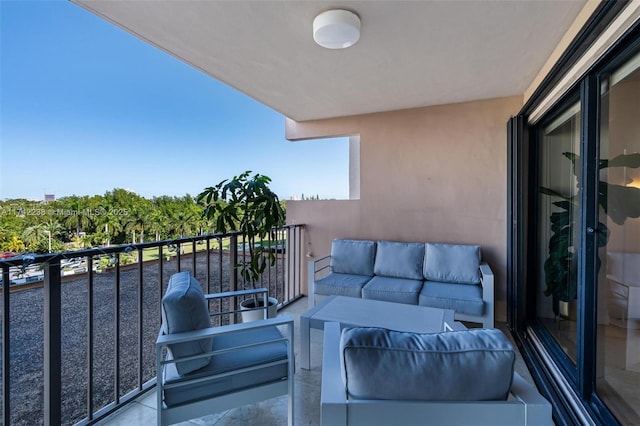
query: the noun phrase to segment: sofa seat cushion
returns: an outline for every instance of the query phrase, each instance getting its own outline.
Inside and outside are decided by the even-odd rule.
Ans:
[[[315,294],[326,295],[336,295],[354,297],[360,298],[362,289],[366,283],[373,279],[369,276],[337,273],[331,273],[324,277],[316,281],[315,284]]]
[[[173,334],[207,328],[211,326],[208,308],[201,285],[189,272],[179,272],[171,276],[168,285],[166,292],[162,300],[161,314],[162,318],[162,330],[164,334]],[[211,346],[211,338],[169,345],[168,348],[175,358],[179,358],[198,355],[208,352]],[[208,356],[176,363],[179,374],[186,374],[207,365],[209,361]]]
[[[483,315],[484,309],[484,302],[482,298],[482,289],[481,285],[459,284],[425,281],[419,296],[418,303],[419,305],[437,308],[453,310],[460,313],[479,316]]]
[[[418,303],[418,297],[424,281],[401,278],[395,278],[380,276],[375,276],[362,288],[362,298],[417,305]]]
[[[446,401],[472,401],[505,400],[511,387],[515,360],[515,350],[499,329],[479,329],[429,334],[423,334],[393,331],[380,328],[345,328],[341,333],[340,349],[342,378],[349,397],[355,399]]]
[[[425,245],[420,243],[409,243],[382,241],[378,241],[376,245],[376,251],[374,267],[374,271],[375,275],[416,280],[423,280],[423,265],[425,249]]]
[[[287,362],[280,364],[262,367],[238,374],[234,374],[176,388],[164,389],[164,401],[169,406],[174,406],[186,402],[209,398],[262,384],[278,381],[287,377]],[[164,384],[171,384],[184,383],[188,380],[196,379],[272,362],[287,359],[287,347],[285,342],[275,342],[211,356],[210,362],[204,367],[185,375],[180,375],[177,371],[174,363],[166,364],[165,369]],[[276,327],[230,333],[213,337],[212,350],[220,350],[283,338],[282,335]],[[172,359],[169,353],[167,359]]]
[[[330,264],[331,272],[344,274],[374,276],[375,242],[363,240],[350,240],[334,239],[332,242]]]
[[[481,257],[480,246],[475,245],[447,244],[425,243],[424,272],[424,279],[432,281],[457,283],[466,284],[480,284],[480,275],[479,266]]]

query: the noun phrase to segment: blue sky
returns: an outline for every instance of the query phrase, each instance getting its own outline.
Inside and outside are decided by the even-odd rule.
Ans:
[[[247,169],[272,177],[272,187],[283,200],[295,195],[318,195],[322,198],[348,198],[348,142],[345,138],[292,143],[284,139],[284,116],[155,48],[65,0],[37,1],[22,0],[12,1],[0,0],[0,198],[42,199],[44,193],[54,193],[57,198],[70,195],[96,195],[115,188],[126,188],[145,196],[197,194],[204,188]]]

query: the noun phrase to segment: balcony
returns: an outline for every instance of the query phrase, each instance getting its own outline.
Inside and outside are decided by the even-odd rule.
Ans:
[[[241,236],[236,233],[210,234],[188,238],[42,255],[24,255],[1,260],[2,280],[2,409],[2,424],[93,424],[155,388],[155,341],[161,321],[160,302],[170,275],[178,271],[189,271],[198,278],[209,293],[241,289],[244,285],[235,266],[242,257],[249,255]],[[276,263],[265,270],[259,285],[269,288],[270,295],[279,299],[281,309],[301,297],[303,225],[291,225],[275,231],[274,238],[259,242],[276,252]],[[240,321],[238,316],[217,321],[228,322]]]
[[[43,280],[11,285],[9,293],[3,293],[2,316],[3,344],[3,391],[2,395],[4,424],[106,424],[110,425],[155,424],[156,418],[154,344],[160,322],[160,299],[170,275],[179,270],[190,270],[212,292],[241,288],[242,284],[233,265],[245,254],[241,238],[237,234],[200,236],[176,240],[38,256],[23,256],[2,262],[3,283],[11,282],[14,270],[41,270]],[[299,317],[309,306],[302,293],[303,225],[291,225],[279,231],[277,245],[267,241],[278,253],[277,265],[264,272],[263,283],[281,301],[280,310],[294,317],[298,337]],[[297,369],[295,377],[295,424],[320,424],[321,331],[311,331],[312,364],[310,370]],[[287,408],[286,396],[193,420],[191,424],[246,424],[277,425],[286,423]],[[157,259],[124,265],[121,259],[136,253],[138,259],[144,259],[147,249],[157,253]],[[531,378],[522,358],[518,357],[516,369],[527,381]],[[109,267],[95,267],[105,255],[114,265]],[[299,356],[299,339],[295,338],[295,353]],[[66,275],[69,268],[79,273]],[[509,335],[503,323],[499,327]]]
[[[160,322],[160,300],[171,274],[180,270],[188,270],[198,277],[209,293],[237,289],[243,285],[234,266],[240,257],[247,255],[241,236],[234,233],[226,235],[208,235],[174,240],[37,256],[26,255],[1,261],[3,283],[12,283],[3,294],[2,312],[3,348],[2,354],[3,412],[4,424],[151,424],[156,422],[154,344]],[[294,317],[298,336],[299,317],[308,308],[307,299],[302,295],[303,225],[292,225],[279,230],[276,241],[262,241],[278,253],[276,265],[265,271],[262,284],[281,302],[280,310]],[[320,424],[321,331],[311,331],[312,364],[310,370],[297,369],[295,379],[295,424]],[[193,420],[191,424],[286,424],[287,407],[286,396]],[[531,382],[527,368],[519,356],[516,370]],[[124,259],[133,257],[144,261],[127,264]],[[299,339],[295,338],[295,353],[299,354]],[[156,254],[154,259],[149,259],[148,251]],[[505,324],[499,324],[507,334]],[[230,317],[229,322],[240,320]]]

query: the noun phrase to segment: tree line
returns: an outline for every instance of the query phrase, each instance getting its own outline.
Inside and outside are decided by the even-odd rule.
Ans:
[[[70,196],[47,202],[18,199],[11,199],[0,201],[0,251],[18,253],[27,251],[37,253],[56,252],[119,244],[136,243],[178,238],[212,232],[214,219],[203,218],[203,207],[197,204],[195,198],[188,194],[182,197],[168,196],[161,196],[148,199],[128,190],[117,188],[102,195],[88,196]]]

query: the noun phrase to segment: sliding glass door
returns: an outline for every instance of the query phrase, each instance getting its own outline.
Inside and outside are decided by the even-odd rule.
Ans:
[[[640,23],[626,45],[622,44],[605,56],[584,75],[559,99],[541,107],[534,103],[510,121],[510,222],[509,249],[515,253],[509,260],[509,321],[523,350],[523,355],[544,395],[553,402],[555,419],[560,424],[607,424],[640,425]]]
[[[596,392],[621,423],[640,425],[640,217],[640,113],[640,53],[601,77],[600,118],[600,162],[599,218],[608,230],[608,241],[598,251],[599,270],[597,280],[597,323]]]

